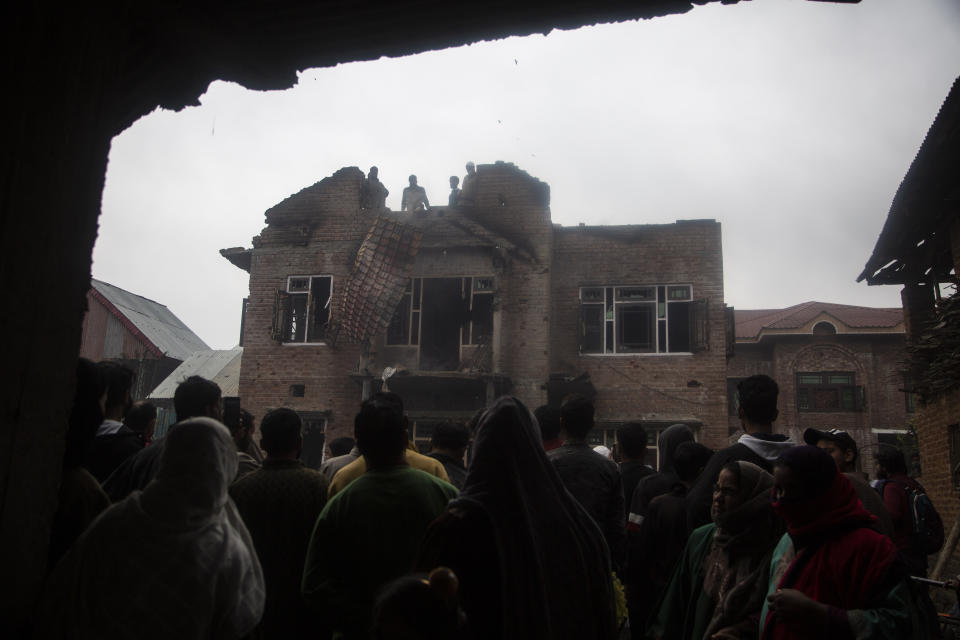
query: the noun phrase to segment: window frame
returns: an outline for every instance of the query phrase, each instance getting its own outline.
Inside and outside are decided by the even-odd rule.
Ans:
[[[329,274],[295,274],[286,276],[284,289],[278,289],[275,302],[273,336],[275,340],[286,346],[319,345],[326,345],[326,329],[330,324],[333,315],[334,277]],[[311,336],[314,309],[316,305],[314,287],[314,282],[318,279],[327,279],[329,289],[324,307],[327,311],[327,318],[320,336]],[[295,303],[294,296],[305,297],[304,306],[304,326],[302,339],[291,339],[291,331],[295,337],[293,308]],[[296,279],[307,279],[307,291],[293,286],[292,281]]]
[[[857,376],[855,371],[831,371],[809,372],[796,372],[796,404],[798,413],[852,413],[864,411],[865,401],[863,387],[857,384]],[[812,408],[810,391],[836,391],[837,406]],[[831,381],[830,377],[849,376],[849,383]],[[816,383],[804,380],[804,378],[813,378],[818,377],[820,382]],[[847,403],[847,392],[851,401]]]
[[[408,317],[406,331],[407,341],[393,340],[389,326],[384,337],[384,345],[390,347],[419,347],[422,336],[423,280],[436,278],[447,279],[460,279],[461,298],[468,303],[469,318],[460,328],[460,347],[476,347],[492,341],[494,332],[493,313],[495,309],[495,298],[497,288],[496,277],[492,275],[474,275],[472,276],[415,276],[410,279],[401,300],[390,321],[392,327],[397,312],[403,305],[407,306]],[[480,341],[474,339],[474,321],[472,316],[476,296],[491,296],[491,310],[490,335]],[[489,287],[480,289],[477,280],[489,280]]]
[[[698,300],[694,296],[694,285],[689,282],[668,282],[660,284],[648,284],[581,285],[578,289],[579,310],[578,325],[578,351],[581,356],[655,356],[690,355],[709,346],[698,348],[694,338],[694,323],[708,323],[708,316],[701,318],[699,314],[708,314],[705,299]],[[649,348],[622,347],[624,326],[623,314],[642,306],[649,314],[650,333]],[[670,317],[671,307],[678,304],[687,305],[687,350],[670,350]],[[601,317],[599,334],[600,350],[585,350],[588,329],[592,336],[591,343],[596,339],[596,329],[588,326],[587,313],[595,315],[599,308]],[[704,329],[696,334],[703,344],[708,345],[709,329]],[[677,295],[678,290],[686,289],[685,295]]]

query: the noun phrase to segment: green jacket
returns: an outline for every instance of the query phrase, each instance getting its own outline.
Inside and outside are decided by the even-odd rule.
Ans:
[[[717,524],[711,523],[697,528],[691,533],[686,546],[652,620],[646,631],[646,637],[654,639],[701,640],[712,618],[714,602],[703,590],[703,566],[712,544]]]

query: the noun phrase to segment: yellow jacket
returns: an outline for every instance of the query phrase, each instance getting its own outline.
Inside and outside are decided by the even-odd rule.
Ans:
[[[328,499],[344,488],[351,482],[364,474],[366,470],[365,458],[361,456],[356,460],[350,463],[338,471],[334,476],[328,488]],[[449,478],[441,462],[435,459],[419,453],[411,449],[406,449],[405,454],[407,463],[413,468],[424,471],[445,481],[449,482]]]

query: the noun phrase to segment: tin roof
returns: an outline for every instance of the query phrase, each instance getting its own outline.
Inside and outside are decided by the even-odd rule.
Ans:
[[[140,335],[153,349],[159,355],[163,355],[183,361],[199,350],[209,350],[209,346],[191,330],[164,305],[99,280],[91,279],[91,286],[95,297],[99,300],[134,333]]]
[[[220,386],[223,397],[239,396],[239,378],[243,347],[236,347],[230,350],[205,350],[196,352],[183,362],[151,392],[148,398],[153,399],[172,399],[177,386],[187,378],[196,375],[211,380]]]
[[[765,330],[772,330],[779,333],[802,329],[815,320],[822,317],[841,325],[838,329],[844,328],[848,330],[865,329],[888,329],[902,334],[904,317],[902,308],[876,308],[810,301],[781,309],[735,310],[736,339],[750,341],[759,339]]]

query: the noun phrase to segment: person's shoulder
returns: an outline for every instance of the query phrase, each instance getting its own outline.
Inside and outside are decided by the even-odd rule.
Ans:
[[[696,540],[701,540],[707,536],[711,536],[717,527],[716,523],[711,522],[695,528],[691,533],[690,540],[691,544]]]

